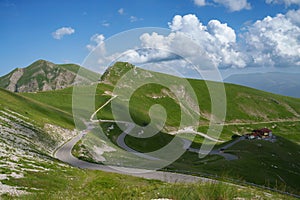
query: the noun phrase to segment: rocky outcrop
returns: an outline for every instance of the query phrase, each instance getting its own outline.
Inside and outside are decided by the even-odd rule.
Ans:
[[[13,72],[9,80],[10,82],[8,86],[7,85],[7,90],[9,90],[13,92],[15,92],[17,89],[17,83],[22,76],[23,76],[24,70],[22,69],[15,69],[17,70]]]

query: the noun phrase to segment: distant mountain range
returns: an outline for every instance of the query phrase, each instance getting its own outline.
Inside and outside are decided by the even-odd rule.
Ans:
[[[48,61],[43,60],[39,60],[24,68],[18,68],[14,70],[8,74],[0,78],[0,87],[8,90],[14,92],[30,92],[45,91],[61,89],[72,86],[75,82],[75,79],[80,66],[75,64],[55,64]],[[84,69],[86,71],[85,75],[80,77],[76,79],[77,81],[90,82],[96,80],[99,75],[91,71]]]
[[[280,94],[285,96],[289,96],[293,97],[300,98],[300,74],[298,73],[293,73],[295,74],[289,73],[271,72],[269,73],[258,73],[244,74],[240,74],[232,75],[225,79],[224,82],[237,84],[246,86],[266,91],[277,94]]]

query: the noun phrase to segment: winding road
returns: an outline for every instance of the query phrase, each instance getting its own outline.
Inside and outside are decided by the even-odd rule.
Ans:
[[[82,168],[82,169],[99,170],[103,171],[135,176],[136,177],[143,177],[141,178],[160,180],[166,182],[174,183],[178,182],[191,183],[195,183],[201,181],[208,182],[215,182],[215,180],[206,178],[193,176],[189,175],[166,172],[147,170],[144,169],[130,168],[111,166],[92,163],[81,160],[73,156],[71,152],[74,146],[82,137],[87,131],[82,131],[81,133],[63,145],[55,152],[54,157],[58,159],[75,167]]]
[[[92,115],[90,119],[90,123],[86,123],[87,129],[81,132],[76,136],[58,148],[54,154],[54,157],[58,159],[75,167],[82,168],[82,169],[99,170],[103,171],[135,176],[150,179],[160,180],[166,182],[183,182],[187,183],[192,182],[206,181],[215,182],[215,180],[206,178],[182,174],[167,172],[157,171],[142,169],[121,167],[97,164],[84,161],[77,158],[73,156],[71,152],[73,148],[76,144],[83,136],[85,134],[94,129],[94,123],[105,122],[117,122],[113,120],[94,120],[94,118],[98,112],[117,96],[112,96],[112,98],[103,105]],[[127,146],[124,140],[127,134],[133,129],[135,125],[129,122],[117,121],[120,123],[124,123],[127,125],[127,129],[117,138],[117,144],[124,149],[137,155],[151,160],[156,160],[159,158],[152,157],[136,151]],[[208,153],[214,155],[219,155],[223,156],[226,160],[234,160],[238,158],[234,155],[223,153],[219,150],[214,150]],[[193,152],[199,153],[199,149],[189,148],[191,141],[183,139],[183,148],[188,149],[188,151]],[[237,141],[235,141],[234,145]],[[227,148],[229,147],[227,144]],[[232,143],[231,146],[234,144]]]

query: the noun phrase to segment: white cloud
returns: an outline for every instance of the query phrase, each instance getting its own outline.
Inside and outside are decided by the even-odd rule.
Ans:
[[[286,14],[287,18],[289,18],[293,24],[300,26],[300,9],[298,10],[291,10]]]
[[[129,20],[130,18],[130,22],[133,22],[138,21],[138,18],[134,16],[130,16]]]
[[[220,68],[270,67],[295,67],[300,66],[300,9],[298,10],[291,10],[284,14],[279,14],[274,17],[269,16],[250,25],[237,37],[236,33],[228,24],[215,20],[211,20],[207,24],[203,24],[196,16],[191,14],[183,16],[176,15],[169,24],[171,31],[168,35],[161,35],[157,33],[145,33],[140,36],[140,45],[135,46],[136,49],[127,49],[122,52],[114,52],[110,55],[106,54],[104,39],[103,35],[96,34],[91,39],[92,43],[86,47],[91,50],[95,49],[96,44],[103,44],[99,50],[103,56],[98,60],[98,64],[102,64],[110,62],[117,58],[135,64],[160,64],[163,66],[183,66],[181,56],[202,69],[207,69],[213,66]]]
[[[102,22],[102,26],[107,27],[111,26],[110,25],[110,23],[105,20],[103,21]]]
[[[206,5],[206,1],[204,0],[194,0],[194,3],[199,6],[205,6]]]
[[[214,2],[222,5],[229,9],[229,10],[233,12],[235,11],[239,11],[245,9],[249,10],[250,8],[251,10],[251,4],[245,0],[213,0]]]
[[[300,0],[266,0],[266,3],[271,4],[286,4],[284,5],[289,6],[293,4],[300,5]]]
[[[257,21],[248,27],[245,32],[241,34],[238,40],[234,30],[225,23],[215,20],[209,21],[207,25],[202,24],[195,15],[175,16],[169,26],[171,30],[171,34],[164,36],[155,33],[149,34],[144,34],[141,38],[142,46],[152,48],[165,49],[183,56],[187,58],[195,64],[200,64],[204,59],[206,63],[211,64],[220,68],[243,68],[248,66],[265,67],[284,67],[299,66],[300,62],[300,9],[298,10],[291,10],[284,14],[279,14],[274,17],[269,16],[263,19]],[[193,42],[188,41],[187,37],[191,38]],[[155,54],[149,55],[152,59]]]
[[[225,7],[231,11],[232,12],[238,11],[246,9],[247,10],[251,9],[251,4],[246,0],[213,0],[209,1],[203,0],[194,0],[194,4],[198,6],[201,6],[212,5],[213,3],[221,5]],[[266,0],[269,1],[273,1],[271,0]],[[295,1],[297,0],[293,0]]]
[[[122,15],[124,14],[124,8],[120,8],[118,11],[119,14]]]
[[[203,25],[195,15],[190,14],[183,16],[177,15],[169,25],[172,33],[167,36],[158,35],[157,33],[149,34],[145,34],[141,36],[142,46],[147,47],[165,49],[169,51],[183,56],[196,63],[200,64],[204,59],[212,65],[222,67],[245,67],[245,62],[242,55],[236,50],[236,36],[235,31],[226,24],[221,23],[217,20],[211,20],[207,26]]]
[[[89,44],[86,46],[89,51],[90,51],[94,50],[97,46],[103,44],[105,39],[105,38],[103,34],[95,34],[90,38],[91,44]]]
[[[250,54],[254,65],[261,66],[271,66],[280,67],[295,66],[300,60],[300,26],[299,28],[300,11],[291,10],[286,15],[280,14],[274,17],[269,16],[261,20],[256,21],[255,23],[248,28],[248,31],[245,35],[245,41],[247,45],[247,50]]]
[[[75,33],[75,30],[73,28],[69,27],[63,27],[56,30],[56,31],[52,33],[53,38],[56,39],[60,40],[61,39],[66,35],[70,35]]]
[[[135,16],[130,16],[129,21],[130,19],[130,22],[142,21],[143,19],[144,18],[139,18]]]

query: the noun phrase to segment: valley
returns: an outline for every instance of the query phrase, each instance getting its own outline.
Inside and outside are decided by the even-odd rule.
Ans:
[[[101,81],[95,85],[78,86],[83,88],[82,95],[89,95],[92,87],[96,88],[94,103],[96,110],[91,113],[85,110],[76,120],[81,121],[80,129],[75,130],[72,102],[73,86],[60,90],[31,93],[12,93],[1,89],[0,115],[2,143],[1,150],[1,182],[5,190],[0,190],[3,199],[18,195],[21,199],[23,195],[54,198],[70,189],[77,195],[88,194],[87,189],[100,189],[94,195],[101,195],[100,191],[104,192],[104,196],[109,200],[114,194],[112,188],[124,190],[121,194],[124,198],[130,195],[124,191],[127,186],[133,190],[137,182],[142,184],[136,194],[144,192],[147,197],[164,197],[153,192],[153,190],[170,197],[172,187],[177,187],[184,192],[186,187],[190,188],[187,192],[198,187],[207,188],[216,186],[224,189],[228,199],[233,198],[235,192],[240,197],[258,194],[263,198],[280,198],[281,194],[269,191],[267,195],[260,189],[250,185],[253,184],[283,192],[298,194],[299,188],[300,150],[299,145],[300,137],[299,132],[300,122],[299,118],[300,108],[300,99],[285,97],[237,85],[225,84],[227,99],[227,115],[223,124],[216,124],[223,126],[220,137],[216,140],[207,134],[211,117],[211,104],[208,91],[204,81],[192,79],[188,80],[196,92],[200,109],[198,126],[179,129],[180,112],[192,113],[187,107],[182,110],[173,94],[164,87],[148,84],[136,90],[129,103],[129,110],[134,123],[142,127],[150,122],[149,109],[153,104],[159,104],[166,108],[167,114],[166,122],[162,130],[154,136],[146,138],[138,138],[124,133],[118,126],[112,114],[111,103],[115,100],[122,109],[125,105],[116,97],[112,96],[114,89],[114,85],[123,74],[133,68],[126,63],[116,63],[101,77]],[[178,148],[187,150],[176,161],[155,172],[148,173],[148,167],[159,161],[149,159],[152,152],[158,150],[173,141]],[[271,129],[278,139],[275,143],[261,140],[240,140],[242,135],[263,127],[267,127]],[[203,143],[216,143],[212,153],[200,159],[198,153]],[[163,77],[175,82],[179,78],[153,72],[147,72],[154,76]],[[138,174],[125,172],[125,175],[110,175],[112,173],[132,170],[136,171],[138,165],[142,173]],[[136,68],[137,73],[146,74],[143,69]],[[122,183],[116,183],[121,179],[128,180],[128,184]],[[49,189],[36,183],[50,184]],[[66,186],[55,185],[58,179]],[[128,131],[135,129],[128,123]],[[226,159],[225,155],[231,155],[234,159]],[[126,147],[135,151],[129,154]],[[136,154],[149,155],[142,158]],[[143,178],[136,178],[127,175],[139,176]],[[231,182],[235,185],[227,184],[222,182]],[[236,139],[232,139],[233,135],[237,135]],[[222,152],[219,150],[227,146]],[[97,169],[105,172],[93,171]],[[161,181],[156,181],[150,179],[156,179]],[[75,166],[82,169],[71,167]]]

